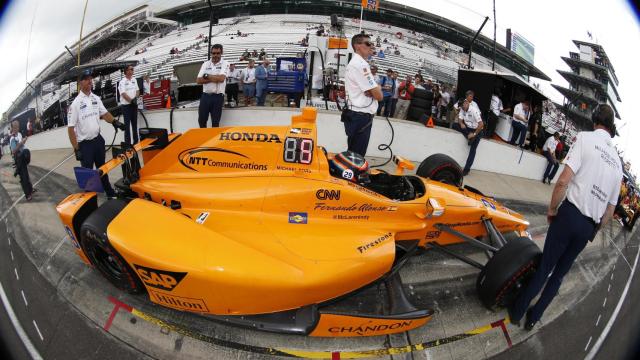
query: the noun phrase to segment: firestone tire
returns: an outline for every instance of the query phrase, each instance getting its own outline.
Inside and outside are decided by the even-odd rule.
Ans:
[[[494,255],[487,263],[477,278],[476,286],[478,295],[484,306],[490,310],[495,310],[501,307],[507,307],[511,305],[534,273],[539,263],[542,253],[538,247],[533,241],[526,237],[520,237],[510,241],[503,247],[497,251]]]
[[[81,246],[93,266],[101,272],[104,277],[116,287],[131,294],[140,294],[146,291],[141,281],[130,266],[114,248],[110,244],[107,235],[107,228],[109,224],[122,210],[127,204],[124,200],[117,199],[108,201],[101,206],[88,217],[81,226]]]
[[[461,187],[463,180],[462,169],[453,158],[444,154],[433,154],[424,160],[417,169],[416,174],[421,177],[427,178],[447,184]]]

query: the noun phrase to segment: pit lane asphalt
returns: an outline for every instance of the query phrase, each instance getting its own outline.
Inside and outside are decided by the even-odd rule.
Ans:
[[[123,312],[117,314],[109,331],[102,330],[113,308],[107,296],[113,296],[144,312],[165,320],[186,325],[196,334],[209,334],[221,339],[267,347],[284,346],[295,348],[342,350],[385,348],[445,338],[476,328],[501,318],[505,314],[486,311],[477,302],[475,292],[476,270],[449,258],[433,253],[428,254],[428,261],[420,257],[411,260],[401,274],[413,303],[438,309],[435,319],[424,328],[393,336],[353,340],[335,339],[320,339],[264,333],[228,327],[197,315],[181,313],[154,305],[142,297],[131,297],[120,293],[93,271],[78,262],[53,210],[48,210],[76,187],[72,180],[53,173],[48,179],[42,182],[34,203],[20,205],[9,214],[8,221],[10,233],[0,223],[0,278],[12,305],[29,336],[45,358],[123,358],[142,358],[144,354],[159,358],[173,357],[188,358],[201,356],[211,358],[260,358],[267,357],[236,350],[222,349],[141,321],[134,322],[135,318]],[[494,355],[506,349],[506,341],[498,330],[475,337],[417,352],[392,356],[396,358],[478,358]],[[613,256],[610,252],[586,251],[580,271],[571,271],[573,285],[561,291],[559,304],[571,304],[570,298],[579,298],[571,306],[579,309],[592,294],[576,285],[585,279],[596,279],[599,285],[606,276],[589,275],[612,262]],[[516,201],[507,201],[507,206],[524,213],[532,222],[534,237],[544,236],[544,206]],[[378,311],[382,305],[380,291],[370,288],[360,300],[350,299],[337,305],[347,309],[368,310],[371,303]],[[1,183],[0,196],[3,211],[20,192],[19,185],[10,179]],[[538,334],[521,333],[509,324],[508,328],[515,343],[534,341]],[[482,260],[482,254],[461,243],[456,250]],[[39,178],[46,173],[44,169],[32,167],[32,178]],[[616,276],[615,285],[624,286],[623,276]],[[554,321],[540,329],[540,334],[549,326],[556,325]],[[42,222],[52,222],[52,227],[43,226]],[[613,271],[621,271],[618,263]],[[33,219],[37,213],[43,219]],[[618,236],[620,242],[626,240]]]

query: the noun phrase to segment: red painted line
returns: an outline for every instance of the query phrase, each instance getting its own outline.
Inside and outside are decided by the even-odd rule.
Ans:
[[[512,342],[508,333],[506,326],[504,322],[504,318],[495,322],[491,323],[492,328],[500,327],[501,328],[506,340],[509,349],[510,348],[512,347]]]
[[[103,328],[104,328],[105,331],[109,331],[110,327],[111,326],[116,314],[121,308],[127,311],[127,312],[131,312],[132,311],[132,307],[126,304],[111,296],[110,297],[109,295],[108,300],[114,304],[114,307],[107,320]]]
[[[339,360],[341,359],[340,352],[335,351],[337,352],[332,352],[331,355],[331,359],[334,360]]]

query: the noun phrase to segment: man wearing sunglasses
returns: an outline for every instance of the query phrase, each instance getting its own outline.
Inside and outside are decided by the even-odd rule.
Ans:
[[[351,43],[355,53],[347,66],[345,78],[345,87],[347,98],[347,103],[341,119],[344,123],[348,144],[348,150],[353,151],[365,157],[370,137],[372,122],[378,106],[378,101],[383,100],[383,94],[381,88],[376,82],[367,59],[374,54],[374,45],[370,40],[369,36],[361,33],[353,36]]]
[[[218,127],[220,121],[224,100],[224,95],[226,87],[226,80],[229,73],[229,64],[221,58],[223,51],[223,46],[220,44],[214,44],[211,48],[211,60],[205,61],[201,67],[197,77],[196,82],[203,85],[203,93],[200,102],[198,114],[198,120],[200,128],[206,128],[209,115],[211,115],[212,127]]]

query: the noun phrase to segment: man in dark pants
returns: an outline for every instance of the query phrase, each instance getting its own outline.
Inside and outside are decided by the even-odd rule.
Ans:
[[[203,85],[203,91],[199,106],[198,117],[198,121],[200,128],[205,128],[210,114],[211,115],[212,127],[218,127],[224,103],[224,95],[226,87],[226,80],[229,73],[229,66],[227,62],[222,59],[223,48],[221,44],[214,44],[211,48],[211,60],[204,61],[197,76],[196,82]]]
[[[467,140],[468,144],[470,148],[463,172],[464,176],[468,175],[475,158],[476,150],[482,136],[483,124],[479,110],[471,106],[471,103],[467,100],[463,100],[458,116],[458,122],[453,125],[453,128],[463,134]]]
[[[68,114],[68,135],[72,146],[75,152],[76,158],[80,162],[82,167],[92,169],[95,165],[96,169],[105,164],[105,143],[104,139],[100,134],[100,118],[112,124],[116,129],[125,130],[124,124],[116,121],[111,114],[107,111],[99,97],[91,92],[93,81],[91,70],[87,69],[82,73],[78,82],[80,86],[80,91],[69,107]],[[107,175],[105,174],[101,179],[105,192],[107,197],[115,197],[115,192],[111,186]]]
[[[600,104],[592,115],[592,120],[595,125],[595,131],[579,133],[566,158],[566,165],[554,189],[547,213],[547,219],[550,224],[545,241],[543,254],[535,274],[509,310],[511,321],[517,325],[526,312],[525,329],[531,330],[556,295],[564,277],[568,272],[576,258],[586,245],[587,241],[592,241],[598,229],[606,224],[612,218],[620,189],[622,174],[622,164],[611,139],[615,136],[614,114],[611,106]],[[530,303],[543,287],[542,294],[537,302],[532,308],[528,309]]]
[[[364,157],[368,146],[371,130],[373,118],[378,106],[378,101],[382,100],[383,96],[381,88],[376,82],[368,62],[364,60],[374,53],[374,45],[370,40],[368,36],[361,33],[353,36],[351,42],[352,47],[355,52],[351,60],[347,66],[345,77],[345,87],[347,99],[347,108],[343,111],[341,120],[344,122],[345,130],[347,136],[348,150],[356,152]]]
[[[125,126],[125,143],[132,144],[131,132],[133,135],[133,144],[138,143],[137,118],[137,114],[138,110],[137,105],[137,100],[140,94],[140,92],[137,81],[133,76],[134,70],[134,66],[128,65],[125,70],[125,77],[118,83],[118,90],[120,94],[120,104]]]
[[[30,154],[28,149],[26,149],[25,144],[28,137],[23,137],[19,130],[19,122],[15,119],[11,124],[11,136],[9,142],[11,152],[14,158],[16,168],[16,172],[20,179],[20,183],[24,194],[27,201],[31,201],[35,189],[33,189],[28,170],[28,164],[30,161]]]
[[[529,102],[525,100],[514,107],[513,115],[512,128],[512,134],[511,139],[509,143],[512,145],[517,145],[523,148],[528,128],[528,124],[530,115],[529,108]]]
[[[542,182],[550,184],[556,173],[559,167],[559,162],[556,157],[555,151],[559,141],[560,136],[559,132],[555,132],[554,135],[549,137],[546,141],[542,149],[543,151],[543,155],[547,158],[548,162],[543,178]]]

